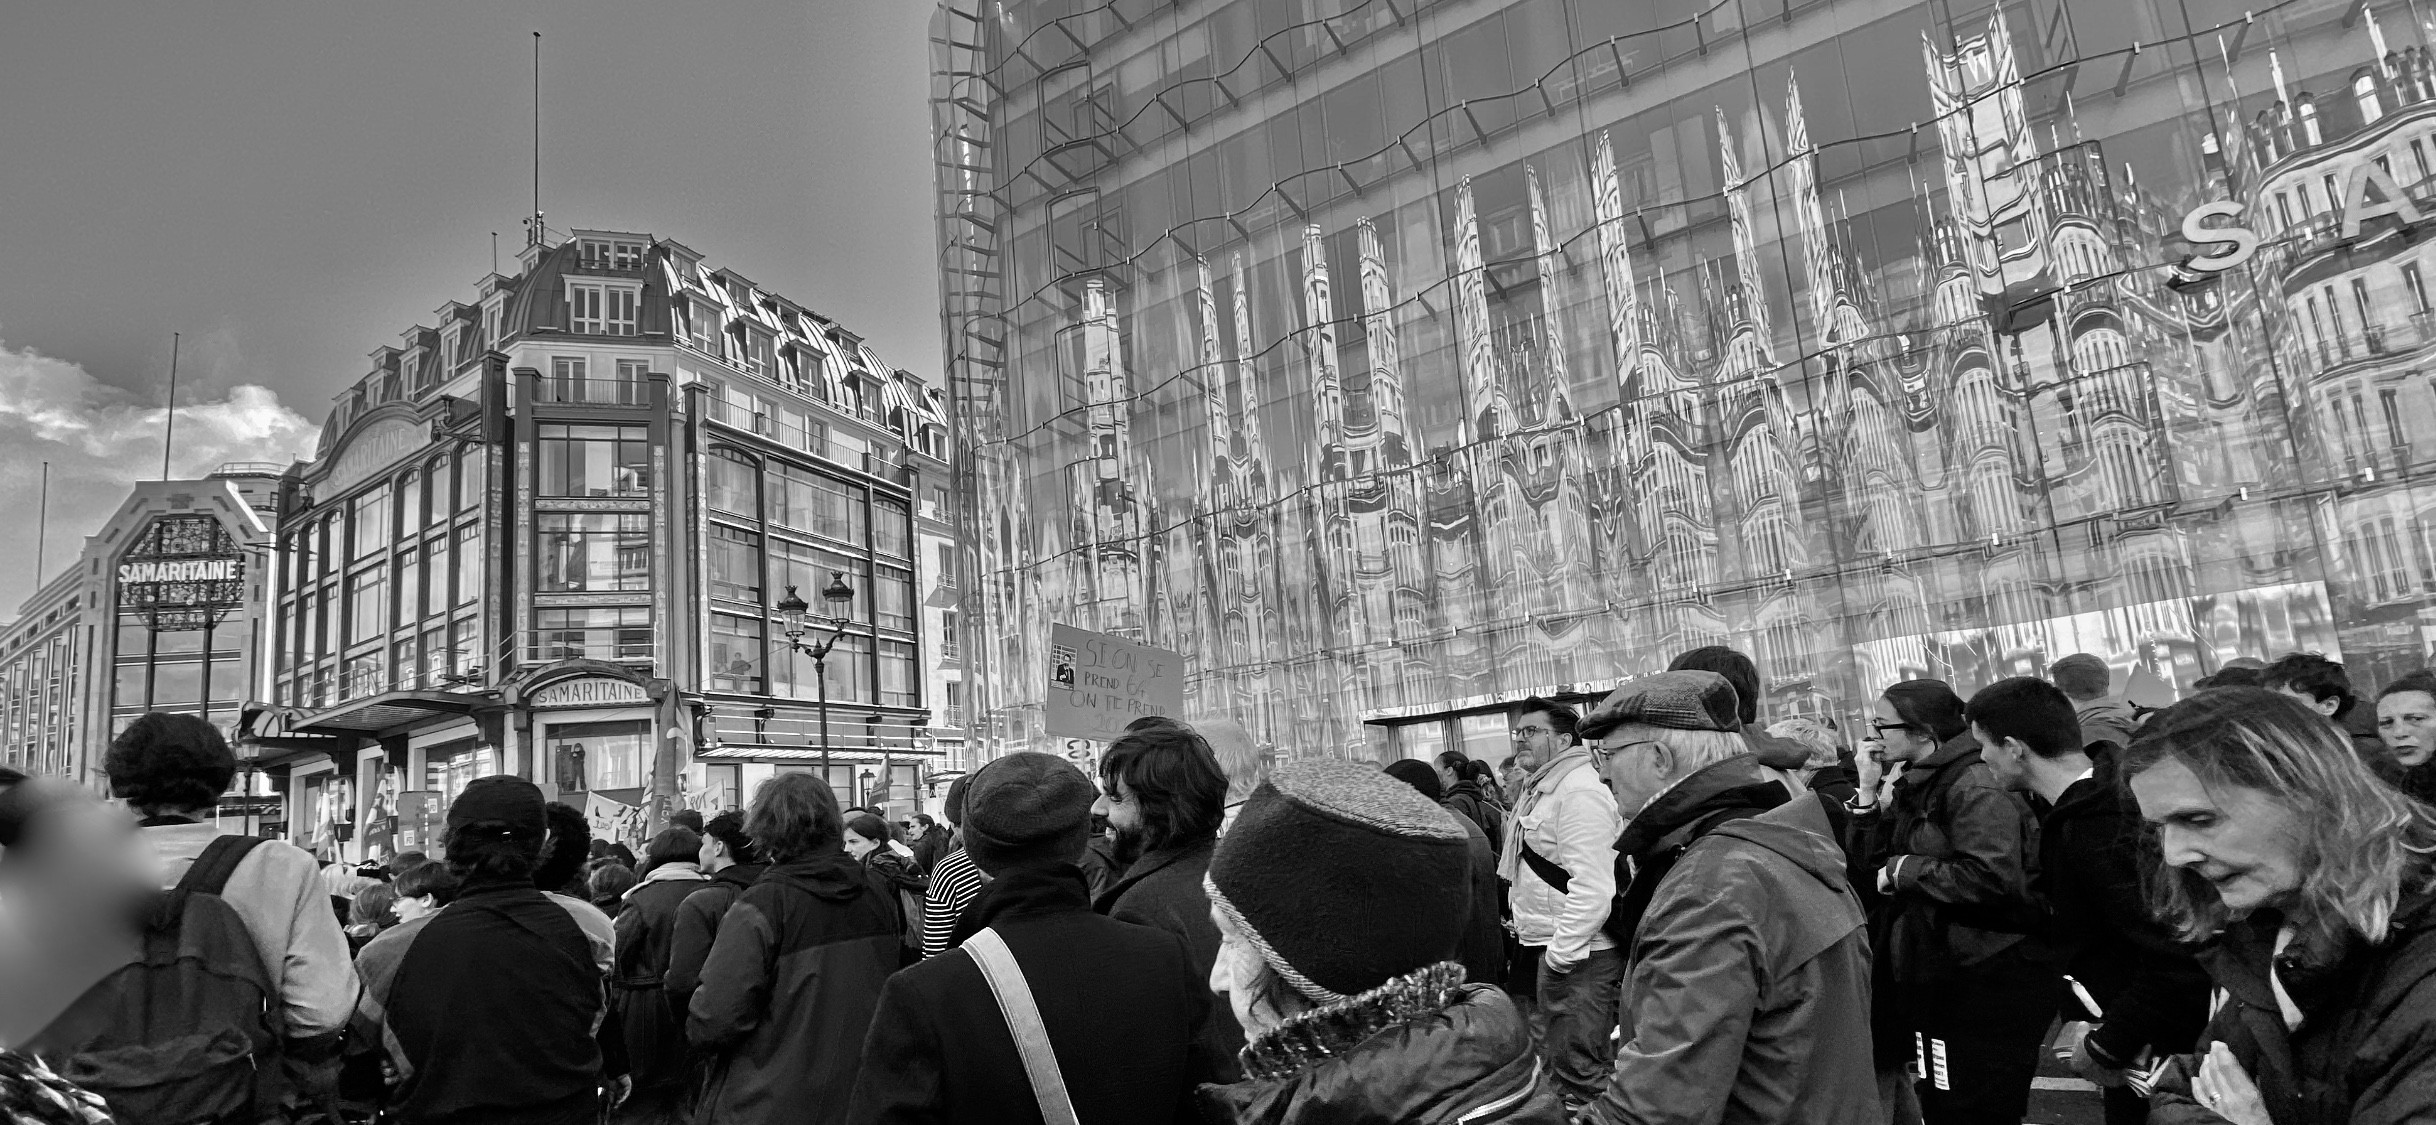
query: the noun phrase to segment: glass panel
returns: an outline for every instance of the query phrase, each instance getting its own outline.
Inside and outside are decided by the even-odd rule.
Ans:
[[[710,651],[711,690],[761,693],[763,621],[726,614],[713,614],[711,618]]]
[[[541,496],[632,496],[646,494],[650,462],[645,427],[542,425],[537,439],[538,483]]]
[[[538,589],[544,592],[645,590],[650,587],[650,517],[639,514],[570,514],[544,513],[536,516],[539,552]]]
[[[639,721],[551,724],[547,729],[545,752],[556,770],[555,776],[562,789],[576,790],[640,788],[648,781],[652,748],[650,721]]]

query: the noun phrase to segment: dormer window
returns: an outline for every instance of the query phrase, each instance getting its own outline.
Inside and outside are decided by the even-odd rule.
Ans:
[[[584,239],[579,241],[579,261],[584,267],[625,271],[636,271],[642,269],[647,245],[639,242],[592,239]]]
[[[638,334],[639,286],[569,281],[567,285],[568,324],[570,331],[582,334],[628,336]]]

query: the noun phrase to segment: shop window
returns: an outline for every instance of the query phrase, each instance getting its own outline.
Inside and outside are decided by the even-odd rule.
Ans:
[[[652,749],[651,724],[647,719],[626,721],[555,724],[548,725],[544,746],[555,771],[555,779],[562,790],[574,791],[638,789],[648,782]]]

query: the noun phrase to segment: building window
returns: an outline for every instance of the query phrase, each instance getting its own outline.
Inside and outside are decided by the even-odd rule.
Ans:
[[[2356,77],[2353,84],[2355,98],[2363,123],[2374,123],[2384,115],[2374,76],[2364,72]]]
[[[2431,170],[2425,145],[2423,139],[2415,138],[2411,140],[2411,148],[2419,178],[2423,180],[2430,176]]]
[[[642,514],[587,513],[583,514],[542,513],[536,517],[541,554],[539,587],[540,592],[636,591],[649,589],[651,547],[649,517]]]
[[[649,607],[585,607],[566,609],[541,609],[535,611],[536,659],[551,660],[586,658],[605,660],[648,660],[652,658],[653,641]]]
[[[480,504],[486,490],[488,449],[482,446],[468,446],[458,453],[455,481],[456,507],[459,511],[472,510]]]
[[[881,628],[910,632],[915,629],[917,605],[911,573],[884,566],[876,567],[872,590],[872,612],[874,622]]]
[[[571,331],[582,334],[624,336],[637,335],[639,290],[631,286],[568,282],[567,289],[568,323]]]
[[[2381,406],[2387,434],[2389,448],[2399,451],[2404,447],[2403,430],[2400,415],[2398,393],[2397,389],[2387,388],[2380,391]]]
[[[2322,135],[2316,109],[2309,95],[2304,94],[2297,98],[2297,111],[2302,128],[2304,143],[2312,146],[2322,143]]]
[[[760,537],[750,532],[714,524],[709,529],[709,572],[711,597],[759,605],[763,586],[760,573],[761,557]]]
[[[710,630],[711,690],[760,693],[764,690],[762,680],[764,624],[761,620],[726,614],[712,614]]]
[[[919,704],[919,680],[915,645],[902,641],[882,640],[878,644],[878,671],[879,703],[892,706],[913,707]]]
[[[2417,263],[2405,263],[2401,269],[2401,275],[2407,292],[2411,300],[2414,314],[2424,314],[2430,311],[2430,302],[2421,269]]]
[[[479,625],[477,621],[467,618],[452,621],[449,628],[447,652],[452,670],[461,677],[477,676],[485,662],[478,646]]]
[[[352,530],[352,547],[351,560],[360,560],[375,556],[386,548],[389,542],[389,489],[384,485],[358,497],[351,506]]]
[[[649,455],[644,426],[543,425],[539,427],[539,483],[542,496],[638,496],[646,493],[648,483]]]
[[[874,502],[872,546],[879,552],[901,558],[912,557],[910,519],[910,512],[905,504],[893,500],[879,499]]]
[[[2328,200],[2328,211],[2330,215],[2339,214],[2346,203],[2335,175],[2329,172],[2323,178],[2325,193]]]
[[[477,523],[458,528],[454,562],[456,605],[471,604],[479,599],[484,582],[485,566],[484,539],[482,527]]]
[[[939,543],[938,548],[938,586],[953,587],[957,585],[955,548],[953,543]]]
[[[580,261],[584,266],[621,270],[640,270],[643,266],[646,244],[639,242],[586,239],[579,242]]]
[[[742,332],[741,361],[745,369],[764,378],[775,378],[775,367],[773,355],[773,339],[765,332],[747,326]]]
[[[708,505],[713,509],[752,518],[757,515],[760,472],[758,468],[735,453],[725,450],[713,450],[708,460]]]
[[[350,625],[346,641],[350,645],[377,639],[387,634],[387,577],[384,569],[375,568],[351,578],[349,585]]]
[[[548,727],[546,748],[560,789],[577,791],[636,789],[646,784],[650,768],[649,757],[652,751],[651,722],[645,719],[616,722],[553,724]]]
[[[551,359],[550,383],[544,395],[550,402],[586,402],[588,364],[586,358],[557,356]]]
[[[2295,224],[2295,217],[2288,192],[2277,192],[2275,197],[2278,213],[2284,227],[2289,228]]]
[[[397,608],[396,618],[399,624],[411,629],[417,626],[424,617],[423,586],[424,569],[416,552],[411,549],[400,553],[396,564],[397,576],[395,599]]]
[[[786,527],[858,545],[867,539],[862,489],[821,477],[793,466],[776,466],[770,476],[770,521]]]

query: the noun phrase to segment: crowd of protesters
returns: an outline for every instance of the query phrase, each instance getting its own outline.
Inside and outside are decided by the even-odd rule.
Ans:
[[[1854,743],[1825,715],[1763,717],[1761,671],[1742,653],[1710,646],[1577,708],[1535,697],[1510,710],[1511,756],[1493,764],[1455,751],[1378,767],[1324,758],[1273,762],[1235,725],[1143,718],[1104,751],[1092,777],[1061,756],[1014,752],[954,781],[939,818],[846,807],[810,772],[774,776],[739,811],[677,814],[634,855],[516,776],[476,778],[450,804],[437,851],[352,867],[214,827],[210,814],[237,768],[217,729],[187,716],[147,715],[115,739],[106,768],[131,817],[60,781],[0,774],[0,1106],[11,1120],[229,1125],[320,1120],[435,1125],[1094,1122],[1814,1122],[1849,1125],[2021,1122],[2040,1061],[2052,1051],[2101,1090],[2109,1124],[2436,1121],[2436,712],[2436,674],[2410,673],[2363,700],[2342,665],[2311,654],[2232,662],[2162,711],[2129,703],[2105,661],[2079,653],[1964,697],[1938,679],[1886,684]]]

